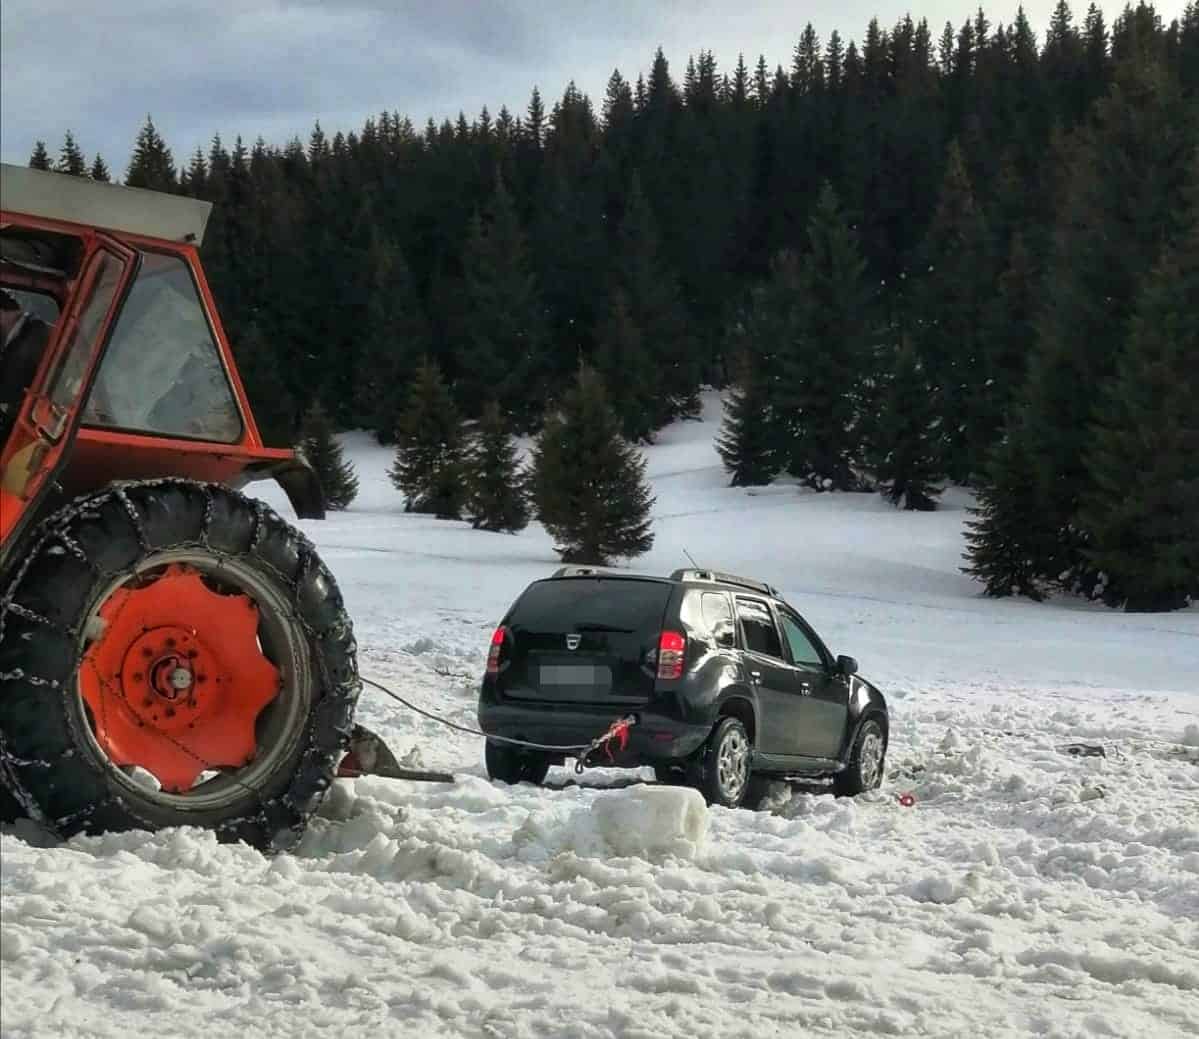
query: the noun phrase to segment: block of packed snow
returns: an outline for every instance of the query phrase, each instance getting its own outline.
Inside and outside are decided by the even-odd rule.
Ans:
[[[595,824],[606,845],[619,855],[649,857],[664,853],[692,856],[702,845],[706,837],[708,825],[707,807],[702,795],[692,789],[681,787],[642,786],[599,795],[594,800],[591,810]]]

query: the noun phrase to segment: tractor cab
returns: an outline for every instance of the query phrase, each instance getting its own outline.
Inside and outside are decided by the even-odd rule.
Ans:
[[[263,447],[198,258],[211,206],[206,202],[6,165],[0,167],[0,449],[0,553],[7,555],[29,524],[56,503],[111,482],[171,475],[240,486],[252,479],[278,478],[300,517],[323,516],[319,487],[312,473],[291,452]]]

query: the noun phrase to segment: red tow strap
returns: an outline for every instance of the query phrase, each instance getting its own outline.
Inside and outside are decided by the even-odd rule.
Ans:
[[[603,747],[610,762],[615,760],[611,745],[614,740],[622,751],[627,747],[629,729],[638,722],[634,715],[627,715],[612,723],[609,728],[604,734],[592,741],[590,745],[576,758],[575,767],[576,773],[582,774],[586,767],[586,763],[591,754]]]
[[[610,761],[614,759],[611,745],[613,740],[618,741],[620,751],[626,750],[628,739],[628,731],[634,721],[627,717],[619,720],[613,724],[603,738],[606,752]]]

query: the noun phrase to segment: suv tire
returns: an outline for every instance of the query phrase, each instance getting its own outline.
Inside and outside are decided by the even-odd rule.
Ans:
[[[687,784],[687,774],[685,765],[670,763],[668,764],[655,764],[653,768],[656,779],[659,783],[677,786]]]
[[[717,724],[704,747],[698,788],[709,804],[717,804],[731,808],[739,807],[745,798],[750,783],[752,746],[744,725],[737,718],[725,717]]]
[[[885,758],[887,747],[887,738],[879,722],[871,717],[863,722],[858,731],[845,770],[833,776],[833,791],[836,796],[854,796],[870,789],[874,789],[881,785],[885,769]]]
[[[513,785],[523,782],[539,785],[544,781],[550,766],[548,760],[545,756],[532,751],[525,751],[514,746],[487,740],[485,747],[485,761],[489,778]]]

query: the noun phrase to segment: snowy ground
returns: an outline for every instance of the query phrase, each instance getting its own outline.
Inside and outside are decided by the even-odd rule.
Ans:
[[[916,1036],[1196,1036],[1199,1026],[1199,611],[1138,617],[1073,603],[990,602],[959,571],[965,497],[951,493],[936,515],[900,514],[870,495],[817,496],[785,485],[753,493],[727,488],[710,443],[719,406],[709,397],[706,422],[674,426],[647,455],[658,496],[655,550],[635,566],[660,573],[696,560],[775,581],[838,652],[852,653],[889,695],[893,716],[889,779],[879,793],[850,802],[778,785],[761,812],[708,809],[690,792],[659,787],[632,773],[550,773],[550,789],[493,786],[484,779],[479,742],[412,716],[368,689],[360,713],[407,761],[454,770],[454,787],[367,780],[340,782],[296,854],[270,859],[195,831],[80,838],[58,846],[25,829],[1,834],[0,1032],[6,1036],[402,1035],[411,1037]],[[552,571],[557,561],[540,527],[509,537],[408,515],[384,476],[389,453],[355,436],[348,437],[364,489],[351,512],[305,527],[340,580],[355,618],[365,674],[460,722],[473,725],[476,682],[494,622],[529,580]],[[1073,758],[1057,748],[1075,740],[1104,746],[1108,757]]]

